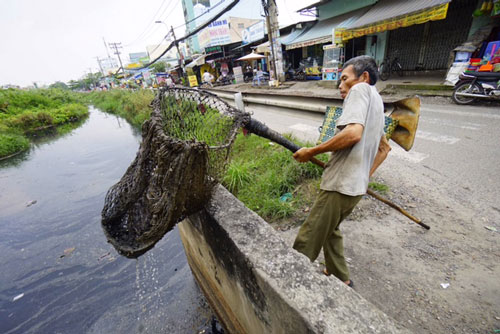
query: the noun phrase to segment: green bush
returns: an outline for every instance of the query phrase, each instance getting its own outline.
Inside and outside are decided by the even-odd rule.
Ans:
[[[30,146],[29,140],[24,137],[19,135],[9,134],[0,134],[0,159],[13,154],[17,152],[27,150]]]
[[[13,154],[13,149],[24,150],[29,143],[28,139],[21,137],[27,133],[33,133],[39,130],[80,120],[88,115],[88,108],[83,104],[84,98],[82,94],[60,89],[39,89],[29,90],[7,89],[0,89],[0,131],[5,138],[0,143],[0,151],[5,152],[11,152],[5,155]]]

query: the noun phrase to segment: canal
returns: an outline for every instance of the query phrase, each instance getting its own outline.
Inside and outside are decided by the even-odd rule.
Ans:
[[[190,271],[177,230],[170,232],[149,252],[137,260],[122,258],[106,240],[100,225],[100,216],[106,191],[119,180],[134,158],[140,142],[140,135],[123,119],[91,108],[90,116],[82,126],[62,136],[49,136],[37,142],[29,152],[0,162],[0,302],[0,333],[208,333],[212,314]]]

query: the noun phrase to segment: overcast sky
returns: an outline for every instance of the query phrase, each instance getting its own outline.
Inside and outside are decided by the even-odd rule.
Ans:
[[[103,58],[107,56],[103,38],[108,42],[121,42],[124,47],[122,61],[128,60],[128,52],[145,52],[145,46],[159,43],[167,32],[167,26],[153,23],[159,19],[174,27],[181,26],[175,32],[178,38],[185,34],[181,0],[4,0],[0,0],[0,29],[2,36],[0,43],[0,85],[11,84],[27,86],[36,82],[41,85],[61,81],[66,82],[72,79],[78,79],[90,71],[95,72],[99,70],[95,57]],[[311,18],[298,15],[295,11],[318,0],[277,0],[280,26]],[[245,5],[255,9],[261,6],[261,0],[241,0],[232,14],[237,17],[246,12]],[[232,0],[226,0],[220,8],[225,7]],[[207,14],[207,18],[213,14]]]

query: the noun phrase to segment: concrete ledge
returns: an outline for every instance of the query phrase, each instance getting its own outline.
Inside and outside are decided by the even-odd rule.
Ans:
[[[260,217],[248,209],[223,187],[219,186],[215,189],[213,198],[205,209],[183,221],[178,225],[189,263],[196,279],[219,319],[230,333],[353,333],[410,333],[400,326],[354,291],[335,278],[322,275],[308,259],[285,244],[284,240]]]

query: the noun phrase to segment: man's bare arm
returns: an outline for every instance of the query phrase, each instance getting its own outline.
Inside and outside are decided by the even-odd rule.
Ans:
[[[386,139],[385,135],[383,135],[380,140],[379,147],[369,174],[370,178],[376,170],[380,165],[386,158],[391,149],[387,139]]]
[[[307,148],[302,148],[294,153],[293,157],[300,162],[306,162],[310,160],[313,156],[323,153],[336,151],[347,148],[351,147],[361,140],[364,128],[363,125],[354,123],[346,125],[340,132],[333,137],[327,141],[319,145],[313,147]]]

